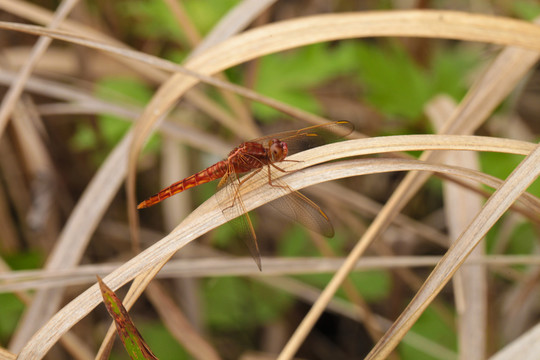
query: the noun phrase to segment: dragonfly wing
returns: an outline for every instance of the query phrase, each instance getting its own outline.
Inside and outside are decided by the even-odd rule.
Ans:
[[[221,190],[216,193],[216,197],[224,217],[227,221],[243,239],[258,268],[262,271],[261,256],[254,228],[250,217],[246,210],[240,194],[240,180],[235,172],[229,171],[222,179],[217,187]],[[248,176],[254,173],[249,173]]]
[[[269,203],[280,215],[297,222],[309,229],[329,238],[334,237],[334,229],[328,217],[319,206],[303,194],[297,191],[290,189],[284,182],[277,180],[273,180],[274,185],[278,184],[282,190],[289,193]]]
[[[290,154],[302,151],[311,148],[333,142],[346,136],[352,133],[354,129],[353,124],[347,121],[336,121],[320,125],[312,126],[297,130],[287,131],[259,138],[251,141],[254,141],[266,146],[271,139],[278,139],[287,143]]]

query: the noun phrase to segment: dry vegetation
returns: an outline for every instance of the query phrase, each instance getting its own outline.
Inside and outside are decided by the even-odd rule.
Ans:
[[[540,353],[538,240],[540,151],[535,144],[540,112],[534,67],[540,53],[540,28],[531,20],[539,9],[534,1],[463,2],[393,1],[383,6],[378,1],[226,1],[164,0],[32,2],[0,0],[2,55],[0,81],[4,87],[0,121],[0,359],[88,359],[108,356],[115,333],[102,306],[95,274],[119,294],[159,359],[292,359],[389,359],[534,359]],[[347,140],[295,154],[285,179],[293,189],[302,189],[328,212],[336,230],[335,239],[325,239],[274,216],[263,207],[254,213],[263,256],[263,272],[259,272],[237,235],[230,230],[213,196],[215,183],[176,196],[151,209],[136,212],[136,202],[216,161],[241,141],[264,134],[342,119],[353,122],[357,130]],[[250,211],[280,195],[259,178],[242,187],[244,204]],[[110,358],[128,358],[116,342]]]

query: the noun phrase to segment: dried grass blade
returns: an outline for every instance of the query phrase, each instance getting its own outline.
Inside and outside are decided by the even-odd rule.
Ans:
[[[489,198],[485,205],[472,222],[451,247],[430,275],[420,290],[391,328],[372,350],[366,359],[383,359],[387,357],[426,308],[464,262],[467,257],[488,231],[510,206],[527,188],[536,178],[540,173],[540,147],[536,148],[512,173],[501,187]]]
[[[393,194],[390,199],[361,239],[350,255],[351,260],[360,257],[372,241],[387,227],[390,222],[416,192],[430,174],[413,172],[407,175]],[[461,117],[468,120],[461,123],[479,124],[492,112],[496,104],[502,101],[504,92],[495,92],[500,98],[492,97],[487,105],[480,101],[483,96],[483,85],[472,88],[456,112],[455,116],[448,120],[448,130],[452,129],[453,123],[458,123],[457,119]],[[330,291],[335,293],[338,284],[342,282],[350,265],[347,263],[343,270],[338,272],[327,286],[320,300],[314,305],[284,349],[279,359],[290,359],[299,347],[302,340],[306,337],[308,332],[324,309],[324,303],[329,301]],[[508,71],[518,76],[504,77],[497,73],[493,74],[494,82],[485,75],[479,83],[484,82],[493,84],[498,82],[502,84],[502,88],[508,93],[515,85],[518,79],[533,65],[537,58],[538,54],[532,51],[511,48],[504,51],[498,59],[506,59],[509,52],[511,58],[515,58],[517,52],[524,60],[507,67]],[[429,154],[423,154],[421,160],[432,159]],[[478,108],[474,112],[474,103]],[[529,24],[533,27],[536,25]],[[481,27],[485,26],[477,24]]]
[[[510,45],[530,46],[540,49],[540,28],[525,22],[493,17],[445,11],[406,11],[402,12],[378,12],[339,14],[329,14],[288,21],[261,27],[230,39],[206,51],[186,64],[187,67],[205,75],[213,74],[227,68],[263,55],[311,43],[364,36],[413,36],[444,37],[491,42]],[[176,74],[160,88],[137,123],[129,158],[127,188],[129,206],[134,209],[136,202],[134,198],[135,182],[134,176],[137,157],[145,140],[152,131],[158,121],[179,98],[190,88],[196,84],[197,80],[180,74]],[[315,27],[318,31],[312,32]]]
[[[30,76],[33,69],[52,41],[52,39],[47,37],[40,37],[33,48],[32,53],[19,72],[17,78],[10,86],[0,105],[0,138],[3,132],[24,88],[26,82]],[[44,323],[45,319],[39,316],[41,314],[29,312],[34,316],[25,315],[24,320],[19,323],[14,336],[10,341],[10,348],[16,351],[20,350],[35,331]],[[58,27],[71,11],[78,2],[78,0],[64,0],[59,6],[51,23],[47,26],[52,29]]]
[[[225,15],[220,20],[213,28],[209,34],[205,36],[202,42],[197,45],[193,51],[189,54],[188,59],[196,56],[207,49],[227,39],[240,32],[276,1],[274,0],[244,0],[240,2]],[[245,103],[239,100],[235,94],[225,91],[221,91],[224,98],[233,112],[236,119],[234,123],[242,126],[250,134],[250,138],[261,136],[253,121],[252,117],[248,110]],[[227,76],[220,74],[219,78],[225,80]]]
[[[130,139],[127,135],[107,159],[96,176],[91,181],[72,213],[60,235],[55,248],[48,260],[47,269],[56,269],[70,267],[76,265],[90,238],[90,234],[95,230],[113,196],[116,194],[127,171],[125,157]],[[45,320],[54,314],[61,302],[62,294],[58,289],[49,289],[36,293],[32,306],[28,308],[27,317]],[[31,335],[38,328],[40,324],[33,323]]]
[[[485,252],[483,246],[478,246],[471,253],[466,262],[467,266],[462,267],[455,275],[453,283],[457,313],[459,353],[459,357],[463,359],[484,359],[487,345],[487,268],[479,263],[472,266],[471,262],[484,256]],[[446,220],[449,232],[449,238],[453,240],[457,238],[480,211],[482,206],[482,198],[477,194],[471,194],[469,190],[451,182],[444,182],[443,187],[444,204]],[[444,122],[455,111],[455,105],[451,98],[442,96],[427,105],[427,112],[436,128],[440,128]],[[452,165],[459,166],[478,171],[480,166],[477,153],[465,152],[449,152],[446,156],[446,163]]]
[[[53,39],[46,37],[40,37],[36,43],[29,58],[22,67],[16,80],[10,86],[6,94],[3,98],[0,107],[0,136],[2,135],[11,114],[24,88],[24,84],[29,77],[33,69],[50,44]],[[64,0],[59,6],[52,21],[48,26],[51,29],[57,28],[78,2],[78,0]]]
[[[189,322],[186,317],[174,302],[167,294],[164,288],[157,283],[154,282],[149,285],[147,296],[153,304],[155,310],[159,313],[162,320],[175,337],[195,359],[208,360],[217,360],[221,358],[216,351],[205,339],[201,337]]]
[[[158,274],[158,278],[240,276],[258,276],[325,273],[335,272],[346,259],[342,258],[323,259],[317,258],[261,258],[266,267],[263,275],[253,267],[253,261],[252,257],[237,258],[207,257],[209,258],[173,260],[169,261]],[[97,265],[83,265],[67,270],[50,271],[38,270],[19,270],[0,273],[0,293],[70,286],[91,285],[95,280],[95,274],[104,276],[118,268],[121,263],[106,263]],[[440,261],[441,257],[435,256],[378,256],[376,257],[362,257],[355,266],[355,270],[378,269],[394,269],[404,267],[410,268],[427,267],[433,267]],[[519,265],[540,265],[540,255],[492,255],[476,259],[470,259],[471,264],[481,264],[495,268]]]
[[[244,0],[226,14],[212,30],[194,50],[190,53],[190,57],[194,57],[209,48],[224,41],[234,35],[238,33],[264,11],[270,7],[277,0]]]
[[[525,360],[536,360],[540,351],[540,324],[537,324],[532,328],[508,345],[502,350],[490,357],[490,360],[512,360],[516,359]]]
[[[375,138],[340,142],[302,152],[294,156],[301,163],[292,163],[292,166],[312,166],[318,163],[337,159],[385,151],[393,152],[415,150],[427,148],[434,149],[484,150],[495,151],[505,150],[515,153],[528,153],[534,146],[530,144],[513,140],[464,136],[451,136],[419,135]],[[106,283],[114,290],[137,276],[152,270],[148,277],[152,279],[161,266],[177,251],[187,243],[204,233],[225,222],[219,207],[212,197],[193,212],[169,235],[123,265],[105,278]],[[336,163],[304,169],[287,176],[287,183],[296,190],[317,183],[342,177],[387,171],[404,171],[413,170],[436,171],[447,171],[447,168],[406,160],[385,160],[384,166],[378,164],[381,160],[360,160]],[[60,336],[96,306],[100,300],[97,286],[94,285],[53,316],[51,320],[34,335],[20,354],[29,358],[38,358],[44,355]],[[274,199],[277,195],[272,189],[260,182],[246,183],[244,198],[246,208],[250,210]],[[126,307],[140,295],[140,288],[135,294],[126,296],[125,303]],[[122,167],[116,163],[117,168]]]
[[[2,348],[0,348],[0,359],[3,360],[15,360],[17,357],[17,355],[8,351]]]
[[[514,35],[509,37],[508,34],[508,29],[503,30],[503,35],[506,34],[505,36],[497,36],[500,35],[497,31],[494,34],[494,38],[491,38],[496,42],[500,41],[500,38],[502,42],[507,41],[514,43],[511,40],[516,38],[516,31],[516,27],[509,26],[513,29],[513,30],[509,32],[513,34]],[[169,109],[170,105],[172,102],[168,104],[162,103],[160,104],[165,106],[161,107],[154,108],[151,110],[157,110],[158,114],[159,112],[163,113]],[[522,42],[523,38],[526,42],[532,37],[525,34],[530,33],[529,29],[527,27],[527,30],[523,30],[523,34],[526,36],[518,37]],[[477,25],[471,26],[471,24],[467,25],[469,26],[461,26],[464,24],[460,23],[459,24],[459,28],[463,29],[467,29],[471,30],[473,27],[477,32]],[[433,17],[435,13],[433,12],[428,13],[430,14],[419,15],[420,17],[417,17],[414,21],[418,22],[422,22],[420,18],[425,15],[427,18],[428,16]],[[395,28],[396,35],[403,35],[403,30],[402,25],[404,24],[400,24],[399,29]],[[433,28],[429,27],[429,29],[424,28],[423,31],[425,33],[430,32],[431,36],[435,36],[432,32]],[[470,37],[474,37],[474,36],[470,34],[466,34],[460,33],[462,34],[458,36],[463,36],[461,37],[465,38],[468,36]],[[264,48],[264,51],[269,52],[273,51],[271,47],[267,48],[261,47],[259,48]],[[380,18],[381,14],[377,14],[375,14],[374,19],[380,19],[376,21],[380,21],[381,17]],[[298,43],[299,44],[307,43],[305,37],[302,41],[299,40]],[[384,27],[387,29],[384,31],[388,31],[388,22],[384,22]],[[511,22],[513,23],[509,25],[515,24],[513,25],[523,25],[523,23],[517,22]],[[396,12],[391,16],[394,16],[394,22],[396,19],[395,17],[401,15]],[[222,51],[226,51],[230,56],[231,52],[230,49],[222,49]],[[294,33],[297,29],[293,28],[289,28],[289,32],[293,32]],[[360,15],[356,14],[356,21],[357,21],[362,18],[361,17]],[[237,59],[234,61],[245,61],[248,59],[244,58],[242,59]],[[486,33],[482,35],[484,36],[488,36],[490,35],[486,35],[491,31],[486,31]],[[179,96],[177,92],[174,96],[176,100]],[[335,26],[335,19],[332,20],[332,26]],[[309,39],[309,41],[319,41],[321,40],[313,39]],[[289,44],[286,45],[291,47],[296,45],[289,43],[288,43]],[[388,34],[387,32],[383,32],[382,28],[381,30],[381,34]],[[363,14],[363,16],[372,15],[374,14]],[[333,33],[334,36],[340,36],[339,34]],[[390,15],[388,14],[382,14],[383,15],[388,17]],[[354,28],[354,26],[351,27],[351,24],[346,25],[349,27]],[[369,36],[374,36],[373,33],[370,33]],[[453,26],[457,26],[455,25],[459,22],[455,22]],[[223,60],[221,57],[220,59],[216,59],[219,61]],[[451,17],[449,13],[450,19],[451,18],[455,20],[456,19]],[[348,34],[352,37],[356,35]],[[143,139],[148,133],[147,131],[146,135],[143,135]],[[410,13],[409,16],[410,16],[415,14]],[[289,39],[291,37],[289,33],[288,35]],[[314,20],[310,18],[309,21],[310,21]],[[301,19],[302,22],[306,19]],[[537,31],[537,28],[532,30]],[[445,18],[445,20],[448,20],[449,18]],[[262,35],[260,32],[258,36]],[[440,17],[436,19],[440,20]],[[330,18],[324,18],[328,20]],[[538,36],[536,36],[536,39],[538,39]],[[518,34],[520,32],[518,31],[517,31]],[[436,36],[441,36],[439,35],[441,34],[437,35]],[[490,24],[493,25],[493,23]],[[500,22],[499,25],[501,25]],[[358,24],[355,25],[358,26]],[[379,26],[382,27],[382,25]]]

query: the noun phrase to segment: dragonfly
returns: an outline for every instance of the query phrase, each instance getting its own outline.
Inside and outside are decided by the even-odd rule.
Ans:
[[[270,135],[242,143],[231,151],[226,158],[203,170],[184,179],[174,183],[138,204],[137,209],[147,208],[183,191],[214,180],[220,179],[216,196],[223,214],[228,221],[238,217],[240,220],[235,223],[246,236],[246,244],[258,268],[262,271],[260,251],[252,222],[244,206],[241,196],[241,187],[248,180],[256,176],[266,176],[269,185],[281,192],[282,196],[269,203],[283,215],[296,221],[309,229],[313,230],[329,238],[333,237],[334,229],[328,217],[320,207],[307,197],[298,191],[294,191],[282,180],[272,175],[272,168],[282,173],[290,172],[282,168],[280,163],[292,161],[285,158],[293,153],[327,143],[349,135],[355,129],[349,121],[336,121]]]

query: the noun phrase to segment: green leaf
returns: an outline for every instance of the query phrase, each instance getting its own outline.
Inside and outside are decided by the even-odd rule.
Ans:
[[[77,128],[75,133],[70,140],[70,144],[72,148],[78,151],[93,149],[96,147],[98,142],[97,137],[93,129],[86,123],[77,123]]]
[[[519,17],[526,20],[531,21],[540,15],[540,6],[537,1],[515,1],[511,3],[513,12]]]
[[[514,169],[523,161],[524,157],[520,155],[501,153],[485,152],[487,153],[480,153],[480,158],[482,171],[503,180],[507,178]],[[540,179],[536,179],[529,187],[527,191],[536,196],[540,196]]]
[[[147,103],[152,96],[153,92],[145,83],[135,78],[123,77],[107,77],[102,79],[96,84],[95,93],[97,97],[107,100],[113,97],[118,100],[138,105]]]
[[[298,256],[321,256],[310,240],[305,228],[298,224],[294,224],[290,229],[285,232],[282,238],[278,244],[278,254],[281,256],[297,257]]]
[[[358,58],[360,69],[360,78],[366,87],[366,100],[379,109],[387,114],[403,116],[407,118],[416,118],[422,114],[422,107],[429,95],[429,85],[421,70],[410,58],[404,50],[396,46],[384,51],[373,46],[363,44],[358,46]]]
[[[183,1],[183,4],[189,17],[193,20],[196,27],[203,35],[207,34],[223,17],[226,14],[241,1],[237,0],[208,0],[204,1],[196,0]],[[158,0],[156,1],[162,2],[162,0]]]
[[[467,70],[472,68],[477,63],[477,59],[472,52],[458,48],[447,50],[439,50],[434,57],[429,71],[418,66],[404,49],[398,45],[394,45],[388,48],[360,43],[357,48],[357,54],[360,70],[359,80],[366,86],[365,100],[386,114],[393,116],[398,116],[413,120],[418,119],[422,116],[425,103],[435,95],[439,93],[449,94],[457,99],[461,98],[465,92],[467,86],[463,81]]]
[[[35,250],[29,250],[29,251],[3,255],[4,259],[11,269],[15,270],[32,269],[39,269],[42,265],[44,260],[44,256],[42,252]]]
[[[248,328],[252,328],[272,321],[283,314],[290,306],[292,302],[292,298],[286,294],[277,290],[268,288],[262,285],[250,282],[243,279],[231,277],[223,277],[206,281],[204,288],[205,310],[204,312],[207,318],[208,323],[213,327],[220,330],[240,330],[244,331]]]
[[[391,282],[389,275],[383,271],[370,271],[354,272],[348,276],[358,290],[367,301],[375,301],[380,300],[387,296],[390,290]],[[289,231],[287,231],[278,245],[278,252],[280,256],[302,257],[309,256],[320,256],[319,252],[313,245],[305,228],[296,223]],[[313,274],[309,275],[300,275],[295,277],[307,283],[322,289],[326,286],[332,277],[332,274]],[[344,241],[337,233],[333,239],[327,239],[328,243],[336,254],[341,255]],[[340,288],[337,295],[345,299],[345,293]]]
[[[147,39],[152,39],[160,41],[168,41],[181,42],[185,44],[189,47],[186,37],[169,7],[162,0],[148,0],[142,1],[129,0],[125,1],[119,1],[115,3],[119,13],[125,15],[124,24],[129,27],[129,32]],[[195,28],[203,35],[210,31],[215,25],[232,7],[238,3],[238,0],[209,0],[205,1],[193,0],[186,0],[181,2],[186,12],[187,17],[191,19],[194,23]]]
[[[97,276],[98,281],[103,300],[107,310],[113,319],[119,336],[125,348],[131,359],[136,360],[157,360],[157,359],[150,349],[133,323],[127,311],[120,300],[112,290]]]
[[[372,270],[368,271],[364,271],[351,273],[348,277],[355,286],[355,288],[359,291],[366,301],[371,302],[379,301],[387,297],[390,291],[391,285],[391,278],[387,272],[376,270]],[[327,285],[333,276],[333,274],[312,274],[308,275],[298,275],[296,277],[305,282],[322,289]],[[342,298],[346,298],[343,289],[340,288],[336,295]]]
[[[437,312],[428,307],[413,326],[411,330],[420,335],[432,340],[439,345],[444,346],[453,351],[457,351],[457,340],[455,330],[447,326],[439,316]],[[401,342],[398,348],[402,359],[405,360],[437,360],[438,358],[426,354],[418,347],[409,346],[406,342]]]
[[[159,323],[142,321],[137,323],[140,331],[144,333],[145,339],[150,347],[155,350],[156,357],[160,360],[181,360],[193,358],[189,354],[178,342],[171,334],[163,324]]]
[[[516,255],[528,255],[533,254],[536,242],[538,238],[538,234],[532,224],[528,222],[524,222],[515,227],[512,232],[506,253]]]
[[[238,249],[240,254],[245,254],[247,257],[248,249],[245,243],[247,241],[251,241],[250,234],[243,232],[248,230],[244,228],[241,217],[238,217],[217,228],[213,233],[212,245],[222,249],[228,249],[235,253]],[[256,233],[257,231],[258,217],[256,211],[252,211],[248,213]]]
[[[0,298],[0,343],[4,344],[8,343],[9,339],[13,334],[15,330],[25,307],[21,300],[14,295],[9,293],[1,293]]]
[[[315,97],[309,90],[334,77],[349,73],[357,67],[354,55],[354,44],[350,42],[341,42],[333,48],[326,44],[316,44],[303,47],[290,52],[269,55],[262,58],[260,64],[255,87],[258,92],[285,102],[289,104],[314,113],[320,113],[320,107]],[[258,103],[253,103],[253,110],[258,117],[267,120],[278,115],[277,111]]]
[[[102,162],[106,155],[125,135],[132,125],[130,120],[110,114],[98,114],[97,125],[98,133],[90,124],[82,122],[78,124],[77,129],[70,142],[72,147],[76,150],[83,151],[96,150],[94,159],[98,164]],[[149,101],[152,95],[152,90],[144,83],[134,78],[118,77],[111,77],[102,79],[98,82],[95,91],[95,95],[108,101],[112,98],[123,103],[143,106]],[[159,147],[159,138],[154,134],[147,143],[144,149],[146,151],[156,151]],[[105,141],[107,148],[102,148],[96,149],[100,143],[100,138]]]
[[[130,26],[125,31],[146,39],[173,40],[185,42],[185,38],[180,29],[171,11],[163,1],[136,1],[130,0],[128,1],[119,1],[114,3],[117,9],[119,14],[124,14],[125,18],[122,23],[126,26]]]
[[[430,91],[429,96],[430,98],[438,94],[444,93],[451,96],[455,101],[460,101],[466,93],[468,86],[466,81],[467,77],[467,73],[473,70],[479,62],[479,58],[478,53],[468,48],[454,47],[451,48],[445,47],[435,49],[432,61],[431,70],[425,74],[430,84]]]
[[[493,254],[497,243],[499,231],[500,231],[502,221],[506,215],[503,215],[499,221],[495,223],[493,227],[490,229],[486,235],[486,243],[485,248],[487,253],[489,254]]]
[[[510,239],[503,250],[504,254],[517,255],[528,255],[533,254],[538,237],[537,230],[529,223],[523,222],[516,225],[512,230],[510,237]],[[502,221],[497,222],[493,228],[487,233],[487,248],[489,253],[493,255],[493,249],[497,249],[499,253],[501,251],[497,246],[497,241],[501,238],[499,237],[501,226],[501,224],[504,224],[504,216]],[[520,265],[514,265],[513,267],[517,269],[526,269],[528,266]]]
[[[142,105],[146,104],[152,98],[152,90],[146,84],[135,78],[117,77],[110,77],[99,80],[95,92],[97,96],[106,100],[112,97],[127,104]],[[100,133],[111,148],[119,142],[127,132],[132,125],[132,122],[119,116],[108,114],[101,114],[98,118],[98,128]],[[148,148],[157,148],[157,138],[151,138],[152,145],[146,147]]]

